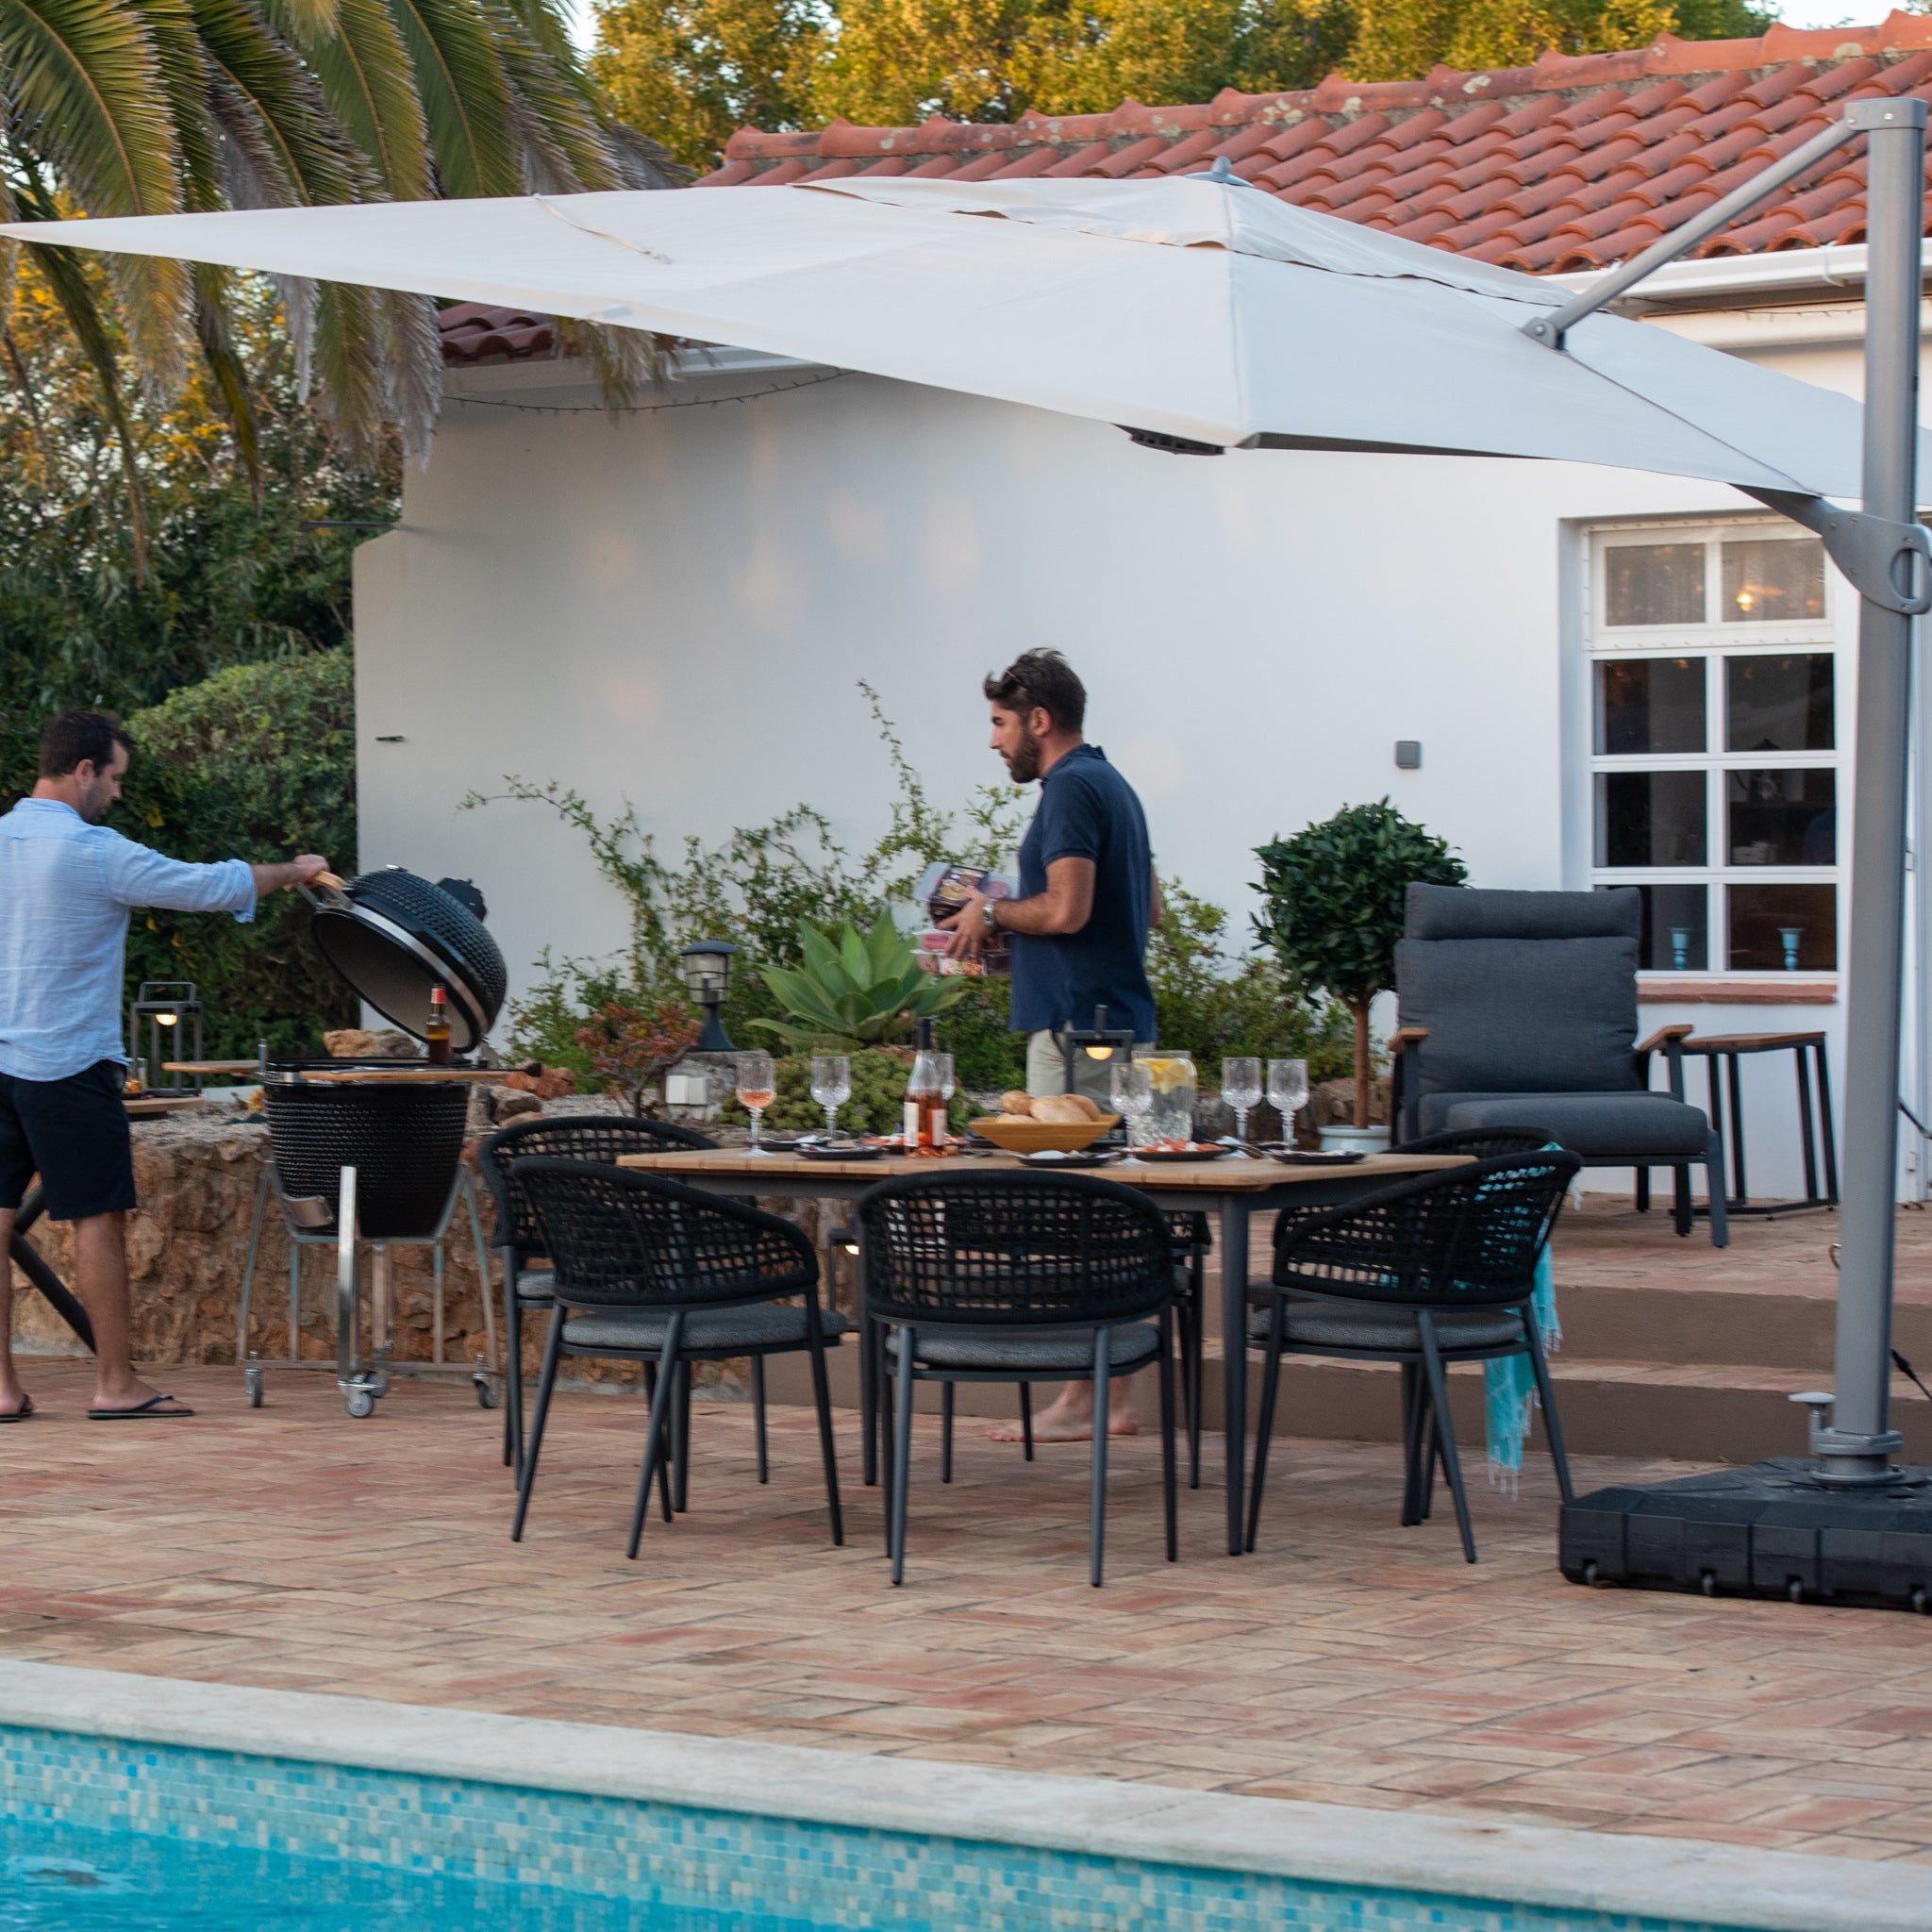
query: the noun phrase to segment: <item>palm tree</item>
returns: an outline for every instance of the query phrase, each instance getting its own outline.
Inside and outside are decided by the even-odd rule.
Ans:
[[[675,186],[686,175],[662,149],[623,124],[572,49],[558,0],[0,0],[0,208],[14,221],[404,199]],[[195,356],[204,360],[252,476],[257,467],[249,374],[237,352],[227,270],[122,256],[86,266],[68,248],[28,248],[93,370],[123,458],[139,571],[145,542],[131,437],[123,404],[116,335],[150,391],[170,394]],[[440,394],[441,360],[433,303],[417,296],[284,277],[279,291],[303,374],[325,420],[352,447],[392,424],[408,455],[425,450]],[[609,391],[629,388],[653,359],[653,343],[632,332],[583,332]]]

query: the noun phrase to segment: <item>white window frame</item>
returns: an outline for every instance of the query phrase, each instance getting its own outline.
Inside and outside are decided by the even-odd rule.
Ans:
[[[1841,969],[1847,917],[1851,766],[1844,736],[1855,694],[1849,683],[1853,661],[1838,637],[1840,586],[1835,570],[1824,564],[1824,614],[1818,620],[1757,624],[1721,621],[1723,541],[1761,537],[1776,541],[1817,541],[1781,518],[1740,517],[1606,521],[1587,525],[1582,586],[1584,612],[1587,850],[1590,886],[1701,884],[1707,891],[1707,964],[1683,968],[1645,966],[1641,977],[1653,980],[1760,984],[1773,974],[1782,983],[1835,986]],[[1827,752],[1731,752],[1725,749],[1724,662],[1728,658],[1795,653],[1830,653],[1834,658],[1834,748]],[[1729,850],[1724,775],[1732,770],[1821,768],[1836,772],[1836,863],[1830,867],[1735,865],[1723,862]],[[1597,865],[1597,775],[1606,772],[1694,770],[1706,773],[1707,863],[1701,866],[1607,867]],[[1702,754],[1603,755],[1596,751],[1596,664],[1606,660],[1639,661],[1661,658],[1700,658],[1705,660],[1707,748]],[[1835,892],[1838,964],[1830,970],[1731,969],[1727,885],[1781,883],[1830,885]],[[1701,624],[1610,627],[1607,621],[1607,550],[1616,546],[1693,542],[1707,545],[1705,621]]]

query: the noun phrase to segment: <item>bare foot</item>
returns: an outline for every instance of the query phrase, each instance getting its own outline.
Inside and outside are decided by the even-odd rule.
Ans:
[[[1075,1442],[1091,1441],[1093,1421],[1091,1412],[1078,1413],[1057,1403],[1034,1418],[1031,1434],[1035,1442]],[[1108,1431],[1109,1438],[1138,1435],[1140,1428],[1138,1417],[1130,1407],[1124,1412],[1120,1405],[1111,1406]],[[1015,1422],[998,1425],[987,1431],[989,1440],[1003,1442],[1022,1442],[1026,1438],[1023,1424]]]
[[[33,1402],[30,1396],[17,1387],[5,1391],[0,1391],[0,1420],[17,1420],[31,1416],[34,1412]]]

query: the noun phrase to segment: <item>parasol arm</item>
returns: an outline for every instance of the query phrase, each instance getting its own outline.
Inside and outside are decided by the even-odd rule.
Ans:
[[[1563,306],[1523,325],[1523,333],[1550,349],[1562,351],[1568,330],[1618,298],[1658,269],[1687,254],[1763,200],[1805,174],[1856,135],[1888,124],[1898,113],[1898,102],[1888,99],[1850,103],[1842,119],[1574,296]]]
[[[1920,524],[1903,524],[1861,510],[1838,508],[1823,498],[1793,491],[1740,487],[1741,491],[1820,536],[1834,563],[1860,594],[1894,613],[1914,617],[1932,610],[1932,533]]]

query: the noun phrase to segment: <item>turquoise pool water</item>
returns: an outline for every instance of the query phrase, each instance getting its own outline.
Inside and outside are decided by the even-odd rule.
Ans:
[[[506,1932],[811,1932],[807,1922],[574,1893],[550,1887],[527,1886],[117,1832],[0,1822],[0,1932],[350,1932],[350,1928],[415,1932],[474,1932],[488,1926]]]
[[[1709,1923],[1544,1907],[1057,1849],[322,1762],[253,1751],[203,1749],[0,1724],[0,1932],[360,1932],[371,1925],[430,1932],[1718,1932]]]

